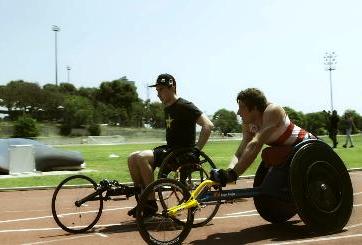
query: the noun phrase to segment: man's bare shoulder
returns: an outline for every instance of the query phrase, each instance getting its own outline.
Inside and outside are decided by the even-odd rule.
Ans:
[[[286,117],[286,114],[283,108],[279,105],[272,103],[268,105],[264,112],[263,117],[263,124],[269,125],[269,126],[273,125],[276,126],[283,122],[285,117]]]

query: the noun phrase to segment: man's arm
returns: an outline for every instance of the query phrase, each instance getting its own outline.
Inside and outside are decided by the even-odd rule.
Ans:
[[[358,130],[358,129],[355,124],[353,118],[352,121],[352,129],[353,131],[353,127],[357,132]]]
[[[253,162],[262,148],[264,144],[265,144],[272,134],[280,125],[282,123],[285,116],[285,112],[283,110],[280,106],[275,105],[269,108],[264,112],[263,119],[263,126],[260,131],[256,133],[252,140],[248,142],[239,160],[235,166],[233,170],[235,171],[238,176],[244,173]]]
[[[211,133],[211,131],[214,126],[213,124],[208,117],[204,114],[203,114],[197,119],[196,123],[202,127],[201,130],[198,141],[196,145],[196,149],[197,147],[200,151],[202,149],[208,140]]]
[[[238,162],[245,149],[247,145],[252,139],[254,135],[254,134],[250,132],[247,124],[243,124],[242,127],[242,134],[243,132],[242,140],[240,144],[230,162],[228,168],[234,168],[235,166]]]
[[[254,138],[254,139],[249,142],[246,146],[241,157],[239,159],[233,169],[237,174],[238,176],[242,174],[248,169],[251,164],[256,158],[258,154],[262,148],[263,144],[262,137],[261,138],[262,133],[257,133]]]

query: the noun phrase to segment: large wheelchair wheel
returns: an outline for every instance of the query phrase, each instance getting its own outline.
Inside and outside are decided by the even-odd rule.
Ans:
[[[178,181],[173,179],[159,179],[147,186],[147,187],[140,196],[137,212],[137,226],[142,237],[147,244],[181,244],[183,240],[185,240],[192,227],[193,219],[193,209],[185,209],[178,212],[176,216],[172,217],[167,214],[167,209],[186,201],[190,198],[190,194],[188,188]],[[160,197],[155,199],[157,204],[158,211],[150,217],[144,216],[144,212],[147,208],[147,201],[154,195]]]
[[[342,230],[350,218],[353,206],[353,192],[351,180],[348,172],[343,162],[335,152],[325,143],[318,141],[303,146],[297,151],[292,160],[290,168],[290,182],[292,194],[297,207],[299,216],[307,226],[317,233],[334,233]]]
[[[64,230],[71,233],[79,233],[84,232],[92,228],[98,221],[101,215],[103,207],[103,200],[100,194],[94,197],[90,200],[81,205],[76,205],[76,202],[88,196],[96,191],[97,187],[97,183],[89,177],[82,175],[74,175],[63,180],[56,188],[53,194],[51,206],[52,206],[52,214],[57,224]]]
[[[273,197],[265,195],[260,195],[253,198],[256,209],[262,218],[271,223],[283,223],[287,221],[294,216],[297,212],[294,202],[289,202],[282,200],[278,199],[277,197]],[[265,162],[261,162],[256,172],[254,180],[253,187],[257,187],[262,184],[268,172],[269,167],[265,166]]]
[[[209,174],[211,170],[217,168],[213,162],[205,153],[201,151],[199,159],[195,160],[188,157],[188,154],[192,148],[182,148],[171,152],[164,160],[161,165],[158,175],[158,179],[162,178],[166,178],[178,180],[182,183],[187,187],[189,191],[194,190],[200,183],[209,178]],[[195,217],[193,227],[198,227],[203,226],[212,220],[218,211],[221,201],[214,201],[212,202],[200,202],[200,205],[198,209],[194,211],[195,213]]]

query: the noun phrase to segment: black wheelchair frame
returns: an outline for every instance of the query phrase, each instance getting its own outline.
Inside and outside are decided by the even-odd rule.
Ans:
[[[52,201],[52,212],[54,219],[59,226],[64,230],[71,233],[82,233],[92,228],[98,221],[102,213],[103,206],[103,202],[115,199],[116,196],[123,196],[127,199],[130,197],[135,196],[138,203],[138,196],[141,192],[140,188],[134,186],[130,186],[119,183],[117,180],[110,180],[104,179],[97,184],[94,180],[87,176],[83,175],[74,175],[64,179],[56,188],[53,194]],[[193,148],[180,148],[169,153],[165,158],[158,173],[158,178],[163,178],[167,176],[172,172],[181,172],[178,177],[181,177],[181,181],[185,184],[192,184],[193,172],[199,172],[200,182],[201,182],[208,177],[208,173],[203,168],[203,164],[209,164],[210,169],[216,168],[215,164],[212,161],[204,152],[200,151],[200,156],[198,160],[191,163],[175,164],[172,161],[177,157],[188,152]],[[80,194],[75,201],[69,204],[69,206],[78,209],[90,202],[97,206],[94,207],[92,211],[85,211],[97,213],[92,217],[91,217],[87,224],[78,226],[73,221],[68,224],[61,217],[65,215],[59,213],[57,203],[62,201],[57,199],[60,192],[68,187],[68,183],[72,183],[74,181],[76,183],[82,181],[88,183],[82,186],[78,185],[72,185],[72,189],[80,189],[83,187],[90,187],[95,190],[89,192]],[[212,206],[214,207],[206,219],[194,224],[195,227],[204,225],[212,219],[216,213],[220,204]],[[84,215],[81,210],[79,212],[78,218],[81,219]]]

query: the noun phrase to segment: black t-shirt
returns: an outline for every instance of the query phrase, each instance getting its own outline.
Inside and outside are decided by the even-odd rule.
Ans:
[[[202,113],[194,104],[184,99],[179,98],[175,103],[169,106],[164,108],[165,116],[166,133],[166,137],[167,145],[172,148],[183,147],[189,147],[195,145],[196,132],[196,122]]]
[[[330,120],[330,126],[332,130],[335,129],[339,128],[338,127],[339,118],[338,115],[331,115]]]

